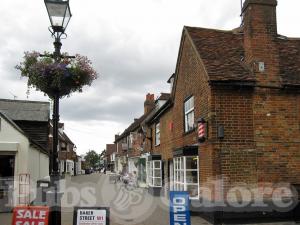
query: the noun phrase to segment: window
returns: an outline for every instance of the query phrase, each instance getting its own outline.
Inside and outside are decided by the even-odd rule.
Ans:
[[[178,157],[174,158],[173,167],[174,165],[174,178],[173,189],[177,191],[188,191],[190,195],[190,198],[199,198],[199,185],[198,178],[199,174],[198,165],[198,156],[186,156],[184,157]]]
[[[67,151],[67,147],[65,142],[61,142],[61,151]]]
[[[190,131],[194,129],[194,96],[189,97],[184,103],[184,107],[185,127],[185,132],[186,132]]]
[[[148,161],[148,185],[151,187],[162,187],[162,164],[160,160],[151,160],[153,161]]]
[[[159,145],[160,143],[160,123],[157,123],[155,126],[155,145]]]

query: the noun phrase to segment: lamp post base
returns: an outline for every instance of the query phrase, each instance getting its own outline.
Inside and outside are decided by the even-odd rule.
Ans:
[[[59,183],[60,179],[59,175],[57,176],[51,176],[51,191],[48,191],[47,194],[47,204],[50,208],[49,225],[61,225],[61,201],[63,193],[61,192],[59,192]]]

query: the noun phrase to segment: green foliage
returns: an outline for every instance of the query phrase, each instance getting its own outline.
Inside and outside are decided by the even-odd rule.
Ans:
[[[52,98],[57,94],[61,97],[67,96],[76,91],[82,92],[83,86],[87,85],[91,85],[94,80],[97,79],[97,73],[92,67],[92,63],[86,56],[76,55],[75,58],[64,58],[65,55],[62,56],[62,60],[58,62],[53,59],[50,55],[45,57],[40,57],[40,54],[37,52],[25,52],[24,61],[15,67],[21,71],[21,76],[28,77],[28,86],[33,87],[43,92]]]
[[[97,168],[95,167],[99,166],[100,159],[100,155],[99,155],[93,150],[88,150],[90,151],[86,154],[84,158],[86,163],[88,167]]]

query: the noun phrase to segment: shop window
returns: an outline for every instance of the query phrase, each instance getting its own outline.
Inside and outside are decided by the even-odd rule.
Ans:
[[[148,161],[148,185],[151,187],[162,187],[162,164],[161,160],[151,160],[153,161]]]
[[[185,128],[185,132],[188,132],[194,129],[194,96],[190,96],[184,103],[184,114]]]
[[[178,157],[174,158],[173,164],[174,170],[174,177],[173,190],[178,191],[188,191],[190,195],[190,198],[199,198],[199,181],[198,183],[199,173],[198,156],[186,156],[182,157]]]

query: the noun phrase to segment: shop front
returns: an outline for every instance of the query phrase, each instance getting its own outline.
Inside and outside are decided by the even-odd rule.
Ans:
[[[155,196],[160,196],[162,190],[163,184],[163,175],[162,170],[163,172],[163,166],[162,159],[161,155],[150,155],[148,156],[147,169],[147,181],[149,193]]]
[[[177,149],[173,153],[173,161],[172,166],[173,164],[172,178],[173,180],[171,189],[175,191],[188,191],[191,199],[199,199],[199,163],[198,150],[198,146],[187,146]]]
[[[11,211],[13,203],[13,198],[14,180],[15,160],[15,156],[12,152],[12,154],[4,153],[3,151],[3,154],[0,154],[0,212],[7,212]]]
[[[139,158],[138,165],[138,181],[139,187],[147,187],[147,159],[149,155],[150,154],[144,154]]]

